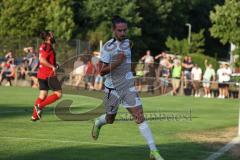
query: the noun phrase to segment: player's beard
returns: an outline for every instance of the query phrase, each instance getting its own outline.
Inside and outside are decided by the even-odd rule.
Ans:
[[[128,38],[126,36],[122,36],[117,38],[118,41],[122,41]]]

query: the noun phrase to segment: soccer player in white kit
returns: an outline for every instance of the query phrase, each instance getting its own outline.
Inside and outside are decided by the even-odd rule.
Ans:
[[[131,52],[130,41],[126,37],[127,32],[128,28],[127,23],[124,19],[118,16],[114,16],[112,20],[112,30],[115,37],[106,42],[103,47],[100,60],[100,74],[106,76],[105,84],[105,91],[104,104],[106,109],[106,113],[97,118],[94,123],[92,131],[92,135],[93,139],[97,140],[100,132],[101,127],[106,124],[111,124],[114,122],[117,112],[119,104],[122,104],[131,114],[138,125],[141,133],[146,140],[150,149],[150,159],[155,160],[163,160],[159,153],[157,149],[150,129],[147,123],[144,118],[142,104],[139,97],[134,84],[134,79],[133,75],[131,71]]]

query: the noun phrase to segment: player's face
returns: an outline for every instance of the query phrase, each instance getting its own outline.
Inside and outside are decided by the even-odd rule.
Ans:
[[[115,33],[115,38],[120,41],[126,38],[128,28],[126,23],[117,23],[113,29],[114,35]]]

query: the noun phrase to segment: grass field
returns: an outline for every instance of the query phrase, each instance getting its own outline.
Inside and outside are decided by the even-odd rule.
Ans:
[[[103,127],[98,141],[93,141],[90,135],[92,126],[92,121],[63,121],[57,118],[53,111],[54,104],[45,109],[42,121],[34,122],[30,121],[33,103],[38,94],[38,90],[29,88],[5,87],[0,87],[0,159],[3,160],[110,160],[147,160],[149,153],[148,148],[137,127],[133,121],[118,121],[112,125],[105,126]],[[210,99],[187,97],[156,96],[142,99],[145,111],[157,111],[169,115],[188,115],[191,108],[191,119],[185,119],[179,120],[167,119],[148,121],[153,132],[158,147],[163,157],[167,160],[200,160],[204,159],[216,151],[224,145],[225,140],[221,141],[225,137],[227,141],[237,135],[235,127],[237,128],[239,100],[234,100]],[[62,99],[70,99],[74,101],[73,107],[76,112],[89,110],[101,103],[101,100],[79,95],[71,95],[65,94]],[[223,160],[238,160],[229,152],[218,159]],[[123,108],[119,112],[126,112]],[[206,136],[205,141],[201,140]],[[214,135],[210,137],[205,135]],[[227,137],[222,135],[229,135]]]

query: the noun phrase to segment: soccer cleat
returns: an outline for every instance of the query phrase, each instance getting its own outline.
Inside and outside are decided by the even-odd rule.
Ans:
[[[34,108],[36,111],[36,112],[38,119],[41,119],[42,111],[39,107],[39,105],[35,105],[37,106],[34,106]]]
[[[95,119],[92,130],[92,137],[95,141],[96,140],[98,139],[101,127],[102,126],[98,126],[98,124],[97,126],[99,119]]]
[[[150,154],[150,160],[164,160],[161,156],[157,150],[153,151],[151,151]]]
[[[31,121],[35,122],[39,120],[38,116],[36,119],[33,115],[31,118]]]

